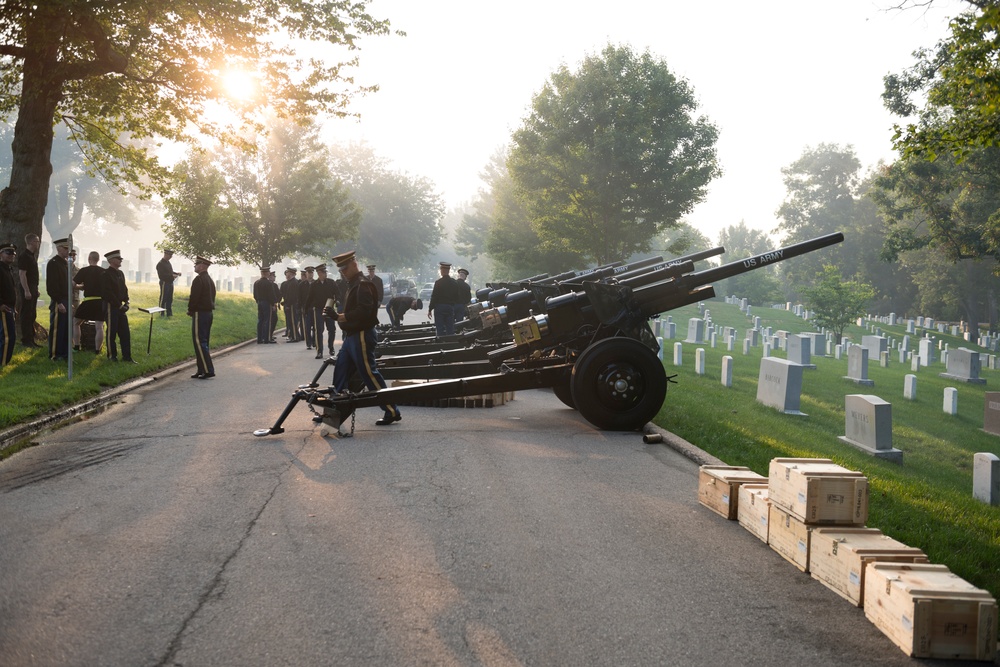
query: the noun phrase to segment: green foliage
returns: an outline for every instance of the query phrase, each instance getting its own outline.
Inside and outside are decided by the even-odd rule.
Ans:
[[[782,171],[787,192],[786,199],[775,213],[780,219],[778,230],[785,232],[781,244],[786,245],[847,229],[855,213],[860,164],[852,146],[842,147],[830,144],[821,144],[815,148],[807,147],[802,156]],[[827,250],[822,257],[807,255],[781,267],[786,286],[808,286],[814,276],[822,270],[822,264],[832,261],[837,264],[845,264],[851,254],[842,244]],[[789,290],[788,296],[795,296],[795,292]]]
[[[690,361],[692,350],[685,345],[685,366],[667,365],[668,373],[678,375],[655,422],[731,465],[745,465],[766,476],[769,462],[774,457],[826,457],[869,478],[871,495],[868,525],[926,553],[932,562],[946,564],[954,573],[1000,597],[1000,570],[995,565],[1000,546],[1000,512],[972,498],[972,463],[975,452],[1000,453],[997,437],[982,431],[984,394],[1000,377],[996,371],[983,370],[989,385],[958,384],[958,416],[943,415],[940,401],[945,386],[957,386],[931,368],[919,371],[917,400],[903,400],[904,375],[911,373],[910,364],[869,365],[869,376],[876,386],[866,390],[892,403],[893,445],[905,452],[902,466],[875,459],[838,441],[844,433],[844,395],[858,392],[857,386],[845,379],[847,361],[813,356],[817,370],[804,372],[801,402],[806,417],[781,414],[755,401],[762,348],[753,348],[748,356],[706,346],[706,375],[697,375]],[[815,331],[815,325],[783,310],[755,309],[764,326],[795,333]],[[735,306],[715,301],[709,303],[716,325],[749,328],[749,319]],[[727,388],[719,383],[723,355],[733,356],[733,387]],[[698,316],[697,307],[689,306],[672,312],[675,322]],[[962,339],[933,332],[953,348],[964,346],[979,350]],[[899,340],[905,334],[905,327],[880,325],[885,333]],[[852,324],[844,333],[857,342],[866,331]]]
[[[884,78],[883,102],[890,111],[901,117],[914,117],[912,121],[895,127],[894,146],[905,156],[932,160],[940,156],[965,157],[970,151],[997,145],[1000,132],[1000,4],[994,0],[979,0],[970,3],[976,8],[957,16],[950,24],[951,35],[932,49],[924,49],[915,53],[916,63],[902,74],[891,74]]]
[[[335,240],[320,235],[310,248],[318,254],[328,254],[350,249],[357,250],[359,258],[376,261],[382,270],[394,270],[420,265],[428,254],[440,241],[442,232],[439,222],[444,214],[444,202],[427,179],[392,170],[386,160],[376,155],[369,145],[361,143],[334,147],[330,150],[331,172],[346,185],[352,199],[358,204],[361,214],[355,243],[337,245]]]
[[[808,307],[813,313],[813,319],[818,326],[829,329],[836,334],[839,343],[844,331],[850,324],[866,314],[871,301],[875,295],[874,288],[863,282],[845,280],[839,268],[827,264],[813,286],[802,290]]]
[[[1000,256],[1000,146],[969,151],[961,162],[949,155],[941,155],[933,161],[912,157],[903,158],[882,170],[875,180],[871,195],[884,217],[887,229],[882,252],[883,259],[894,261],[906,253],[927,248],[953,264],[962,264],[958,293],[961,297],[961,309],[972,326],[978,326],[983,314],[981,303],[995,302],[993,281],[982,279],[980,269],[983,265],[997,273]],[[933,283],[931,278],[919,281],[925,286]]]
[[[302,118],[321,113],[344,115],[351,95],[369,90],[355,86],[344,70],[357,63],[353,54],[360,36],[388,33],[388,22],[369,16],[365,1],[341,0],[124,0],[117,2],[69,2],[7,3],[0,15],[0,117],[18,112],[13,145],[14,161],[10,185],[0,203],[0,217],[21,233],[40,232],[53,123],[63,122],[89,162],[112,185],[130,184],[147,193],[166,191],[169,173],[149,151],[147,140],[193,142],[199,133],[239,146],[259,128],[254,113],[267,105],[280,116]],[[260,93],[253,98],[233,99],[224,86],[224,76],[231,70],[256,73]],[[303,52],[321,45],[323,57],[306,57]],[[227,121],[219,109],[232,111],[235,121]]]
[[[360,212],[347,190],[329,171],[325,147],[318,142],[316,129],[312,124],[275,120],[270,131],[252,153],[225,146],[204,159],[196,155],[180,168],[188,177],[176,196],[167,200],[166,243],[185,254],[205,254],[211,247],[219,263],[243,262],[260,265],[268,265],[321,244],[332,245],[338,241],[356,236]]]
[[[524,209],[507,211],[511,214],[523,213],[545,250],[578,254],[586,261],[602,264],[648,250],[655,235],[674,224],[705,196],[707,184],[720,173],[715,152],[717,129],[704,118],[694,116],[697,107],[694,94],[688,83],[673,76],[664,62],[647,53],[636,54],[629,48],[608,45],[599,56],[588,56],[575,73],[561,66],[532,101],[532,110],[515,133],[508,166]],[[521,227],[518,220],[497,219],[499,226]]]
[[[727,278],[716,285],[716,295],[732,295],[748,299],[752,305],[764,305],[783,300],[783,295],[776,271],[777,265],[768,265],[757,270]],[[744,220],[737,225],[731,225],[721,230],[717,245],[726,248],[726,253],[723,257],[723,262],[730,262],[742,258],[756,256],[776,247],[765,232],[747,227]]]

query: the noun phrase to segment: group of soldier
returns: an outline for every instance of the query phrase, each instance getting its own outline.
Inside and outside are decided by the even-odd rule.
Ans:
[[[285,268],[285,279],[280,286],[275,283],[276,275],[269,265],[260,267],[261,277],[253,285],[253,297],[257,304],[257,344],[272,344],[277,342],[274,334],[278,318],[278,308],[282,309],[286,325],[284,338],[290,343],[305,342],[307,350],[315,350],[316,359],[323,358],[324,337],[329,355],[333,356],[337,325],[337,314],[342,313],[347,300],[349,281],[342,276],[336,279],[329,278],[327,265],[323,263],[316,266],[307,266],[299,270],[293,267]],[[383,280],[375,273],[376,265],[367,266],[369,273],[365,280],[373,286],[377,296],[376,305],[380,304],[384,294]]]
[[[73,286],[81,292],[80,304],[73,309],[73,295],[69,280],[69,258],[74,253],[67,238],[53,241],[57,252],[46,264],[45,285],[50,310],[48,343],[49,358],[56,361],[67,360],[70,343],[75,350],[81,350],[81,325],[87,321],[95,322],[94,352],[100,354],[105,341],[103,326],[107,325],[107,354],[111,360],[118,361],[120,349],[122,362],[137,363],[132,359],[130,333],[127,316],[130,305],[127,283],[121,270],[122,256],[118,249],[104,254],[108,268],[99,267],[100,255],[97,251],[89,253],[88,264],[73,275]],[[38,235],[30,234],[25,237],[25,246],[19,253],[14,243],[0,244],[0,305],[2,341],[1,366],[11,361],[16,338],[26,347],[40,347],[35,340],[35,325],[40,288],[37,253],[40,245]]]

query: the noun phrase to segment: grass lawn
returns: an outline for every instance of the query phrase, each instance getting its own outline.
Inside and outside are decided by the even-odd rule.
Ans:
[[[191,319],[186,314],[189,291],[185,286],[176,288],[173,308],[174,316],[170,318],[155,316],[153,323],[150,355],[146,352],[150,329],[150,316],[137,308],[156,306],[159,294],[158,285],[129,285],[131,308],[128,313],[132,342],[132,353],[137,365],[111,362],[104,353],[97,355],[88,351],[74,352],[72,380],[67,377],[67,362],[52,362],[48,357],[48,349],[16,347],[12,363],[0,369],[0,430],[38,417],[58,408],[99,394],[109,388],[138,377],[192,358],[194,353],[191,335]],[[212,348],[224,347],[256,337],[256,305],[249,294],[218,292],[211,336]],[[40,308],[38,317],[41,324],[48,328],[48,308]],[[0,450],[0,459],[6,454]]]
[[[1000,437],[983,432],[984,391],[1000,391],[1000,372],[985,369],[985,350],[962,340],[933,330],[932,335],[948,343],[951,350],[963,346],[981,352],[987,385],[973,385],[938,377],[946,369],[940,361],[918,370],[916,401],[903,398],[904,376],[913,372],[909,363],[899,364],[897,351],[890,350],[890,367],[882,368],[877,360],[870,360],[868,376],[875,386],[860,386],[846,379],[848,358],[812,357],[817,369],[804,371],[800,410],[808,416],[784,415],[755,401],[762,347],[752,348],[749,355],[742,354],[742,339],[752,323],[736,306],[714,301],[706,303],[715,325],[736,327],[738,340],[731,353],[721,341],[717,346],[684,344],[682,366],[673,366],[673,344],[686,337],[688,318],[700,316],[695,305],[670,312],[677,327],[676,339],[664,341],[664,364],[668,374],[678,374],[654,422],[732,465],[744,465],[766,476],[773,457],[823,457],[868,476],[871,496],[868,524],[910,546],[922,549],[933,563],[945,564],[955,573],[1000,598],[1000,508],[986,505],[972,498],[973,455],[978,452],[1000,453]],[[873,394],[892,404],[893,446],[904,452],[902,466],[875,459],[838,440],[845,432],[845,398],[846,394]],[[752,315],[762,318],[762,326],[798,333],[817,330],[807,322],[784,310],[751,308]],[[943,393],[946,386],[958,389],[958,415],[943,412]],[[721,385],[722,357],[733,356],[733,387]],[[706,351],[705,375],[699,377],[694,368],[696,347]],[[900,341],[905,333],[905,323],[892,327],[880,325],[884,334]],[[853,325],[844,335],[859,343],[865,331]],[[911,335],[910,349],[917,349],[917,336]],[[774,356],[785,357],[780,349]]]

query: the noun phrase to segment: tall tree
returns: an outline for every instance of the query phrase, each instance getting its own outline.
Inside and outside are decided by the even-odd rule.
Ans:
[[[647,251],[656,234],[674,224],[705,196],[707,184],[720,173],[716,157],[717,128],[703,117],[695,117],[697,106],[691,85],[673,75],[664,61],[647,52],[638,55],[629,48],[609,45],[599,54],[586,57],[577,72],[561,66],[533,99],[530,112],[514,135],[509,165],[511,175],[529,213],[532,226],[546,248],[577,253],[598,265]]]
[[[884,169],[876,181],[876,187],[872,194],[884,215],[889,229],[883,248],[883,258],[894,262],[903,252],[930,247],[953,263],[978,263],[985,259],[995,273],[1000,259],[1000,146],[970,151],[961,162],[951,155],[939,155],[933,162],[916,157],[905,158]],[[967,285],[962,298],[964,313],[974,331],[981,320],[982,290],[988,286],[972,279]]]
[[[347,146],[338,146],[331,149],[331,168],[334,174],[343,181],[361,210],[356,244],[351,244],[361,257],[375,262],[389,271],[419,266],[440,241],[442,232],[439,222],[444,214],[443,201],[429,180],[395,171],[366,144],[354,144]],[[344,247],[321,241],[316,250],[324,248],[331,252]]]
[[[966,0],[972,8],[950,21],[951,34],[932,49],[923,49],[915,53],[916,64],[902,73],[889,75],[884,78],[883,100],[887,108],[898,116],[912,119],[903,126],[897,125],[894,140],[895,147],[904,155],[932,159],[940,153],[960,157],[975,149],[1000,144],[1000,106],[996,103],[1000,96],[1000,3],[995,0]]]
[[[231,247],[222,257],[267,266],[281,259],[356,236],[361,213],[342,183],[332,176],[327,161],[326,148],[318,141],[316,128],[312,124],[275,120],[255,151],[247,152],[233,147],[220,149],[215,172],[206,172],[202,182],[217,197],[216,202],[222,220],[234,220],[237,224],[237,238],[234,246],[231,233],[224,236]],[[169,209],[170,224],[164,226],[168,243],[174,244],[174,239],[199,238],[201,232],[195,227],[203,222],[200,207],[189,214],[185,209]],[[224,183],[217,183],[220,175]]]
[[[830,144],[821,144],[815,148],[807,147],[800,158],[781,171],[787,191],[786,199],[776,211],[779,223],[776,231],[783,232],[782,245],[788,245],[846,229],[850,224],[855,209],[859,179],[860,163],[851,146],[843,147]],[[824,264],[844,265],[852,255],[852,250],[840,244],[820,252],[806,255],[781,267],[781,272],[790,291],[789,297],[799,296],[794,292],[796,287],[810,285],[815,276],[821,273]]]
[[[765,305],[783,297],[777,278],[777,263],[752,271],[731,277],[715,287],[717,296],[733,295],[748,299],[752,305]],[[722,260],[727,263],[748,257],[759,255],[775,247],[770,238],[764,231],[748,227],[744,220],[736,225],[731,225],[721,230],[718,244],[727,250]]]
[[[389,25],[368,15],[365,0],[122,0],[112,3],[71,0],[62,2],[6,2],[0,15],[0,118],[17,112],[12,148],[13,160],[9,186],[0,193],[0,222],[12,238],[40,232],[52,170],[50,163],[54,123],[63,122],[92,165],[112,184],[131,183],[150,190],[165,185],[166,171],[139,141],[152,138],[191,142],[194,127],[214,137],[238,141],[239,135],[228,132],[204,112],[218,102],[233,109],[246,120],[263,98],[240,104],[228,97],[221,81],[229,69],[258,73],[269,104],[284,115],[306,116],[321,112],[343,114],[351,93],[343,69],[356,61],[347,57],[361,35],[386,33]],[[300,56],[296,45],[311,47],[322,43],[338,62]]]
[[[875,294],[874,289],[869,285],[859,280],[845,280],[840,268],[830,265],[826,265],[810,286],[802,289],[806,303],[813,314],[813,320],[818,326],[829,329],[835,333],[837,342],[841,341],[844,329],[866,313],[869,305]]]

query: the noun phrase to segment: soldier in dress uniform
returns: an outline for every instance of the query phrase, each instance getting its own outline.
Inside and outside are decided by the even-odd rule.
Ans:
[[[384,298],[384,284],[382,279],[376,274],[375,269],[378,267],[374,264],[367,265],[368,274],[367,279],[374,284],[377,290],[377,294],[378,302],[380,306]]]
[[[321,264],[316,267],[316,278],[310,286],[308,302],[308,307],[313,312],[314,331],[313,342],[316,352],[316,358],[321,360],[323,347],[323,334],[326,327],[325,319],[331,319],[324,317],[324,310],[329,299],[334,304],[336,300],[336,290],[334,282],[328,278],[326,264]]]
[[[441,277],[435,282],[428,308],[428,318],[433,316],[437,336],[454,335],[454,304],[458,303],[461,299],[455,279],[450,276],[451,264],[447,262],[439,262],[439,268]]]
[[[109,266],[101,276],[102,298],[107,305],[108,323],[108,332],[107,336],[108,350],[108,355],[112,361],[118,361],[116,342],[120,341],[123,362],[136,363],[132,358],[130,332],[127,314],[130,306],[128,289],[124,275],[120,268],[123,259],[119,250],[115,250],[104,254]]]
[[[336,313],[327,308],[329,314],[336,317],[337,321],[344,333],[344,341],[334,369],[334,387],[339,392],[347,391],[351,376],[357,371],[367,389],[376,390],[386,387],[386,383],[378,371],[375,359],[375,327],[378,322],[379,303],[374,285],[362,275],[355,260],[355,251],[350,251],[333,258],[348,287],[342,313]],[[383,417],[376,421],[376,425],[385,426],[401,420],[401,415],[396,405],[386,404],[381,406],[384,411]]]
[[[195,261],[194,268],[197,275],[192,282],[191,287],[187,314],[192,317],[192,337],[197,365],[197,371],[191,379],[206,379],[215,377],[214,367],[210,353],[210,335],[213,319],[213,312],[215,307],[216,287],[214,282],[207,273],[208,267],[213,263],[209,260],[198,256]]]
[[[16,246],[11,243],[2,243],[0,247],[0,367],[7,365],[11,362],[17,336],[15,317],[17,302],[17,292],[15,274]]]
[[[84,321],[93,321],[95,327],[94,352],[99,354],[103,346],[104,334],[104,324],[107,317],[107,308],[102,296],[102,279],[105,269],[98,264],[101,255],[95,251],[91,251],[88,256],[88,266],[81,268],[74,277],[74,283],[83,290],[82,298],[74,313],[74,326],[76,334],[75,339],[80,341],[79,330]]]
[[[70,249],[68,237],[53,241],[57,254],[50,259],[46,266],[46,291],[49,297],[50,320],[49,335],[49,350],[50,358],[54,360],[66,360],[68,355],[69,339],[70,334],[69,321],[70,296],[68,286],[68,260]]]
[[[19,323],[22,345],[29,348],[40,347],[35,341],[35,326],[37,318],[37,302],[40,296],[39,287],[38,253],[40,241],[39,237],[34,233],[30,233],[25,236],[25,248],[17,254],[18,278],[18,286],[20,297]]]
[[[457,291],[461,298],[455,305],[455,309],[454,318],[456,322],[467,319],[467,308],[471,301],[472,297],[471,285],[467,282],[469,271],[464,268],[459,268],[457,271],[458,277],[456,281]]]
[[[276,343],[275,332],[278,319],[278,309],[280,308],[281,298],[280,286],[276,283],[276,274],[273,270],[269,272],[268,278],[274,305],[271,311],[269,322],[269,339],[271,343]]]
[[[273,311],[276,307],[274,295],[269,278],[270,274],[270,266],[260,266],[261,277],[252,285],[253,297],[257,304],[257,344],[264,344],[273,342],[270,333],[270,324]]]
[[[312,345],[314,338],[314,315],[309,305],[309,296],[311,287],[314,277],[314,267],[308,265],[300,273],[300,282],[298,290],[298,301],[302,323],[302,331],[307,350],[313,349]]]
[[[174,280],[182,274],[178,272],[173,271],[171,260],[173,253],[173,249],[164,249],[162,259],[157,263],[155,268],[157,273],[160,287],[159,306],[165,310],[159,314],[162,317],[172,317],[172,306],[174,290]]]
[[[285,338],[290,342],[296,342],[302,338],[299,331],[298,300],[298,289],[299,281],[296,277],[297,270],[293,267],[286,267],[284,273],[285,279],[280,286],[281,300],[283,307],[286,325]]]
[[[422,309],[423,304],[421,299],[416,298],[405,295],[400,295],[390,299],[386,306],[386,310],[388,314],[392,328],[397,330],[401,327],[404,316],[407,311],[412,310],[418,311]]]

